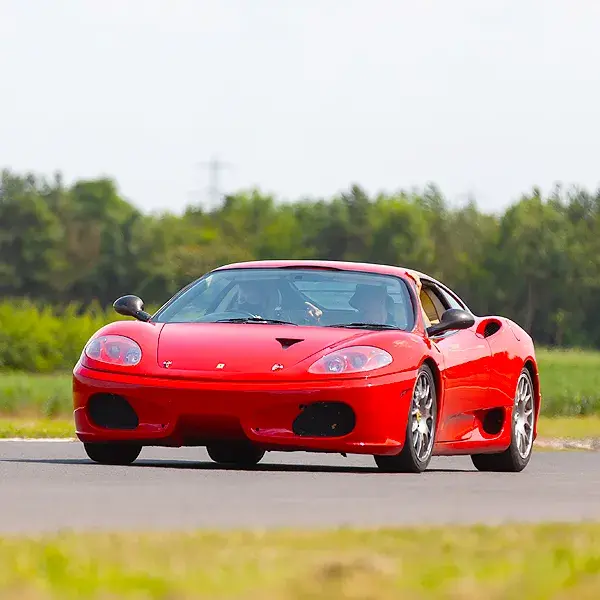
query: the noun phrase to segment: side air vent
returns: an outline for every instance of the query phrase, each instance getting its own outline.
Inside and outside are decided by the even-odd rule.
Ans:
[[[484,330],[484,337],[488,337],[494,334],[499,330],[501,326],[499,322],[495,321],[490,321],[492,322],[487,323]]]
[[[486,434],[491,435],[497,435],[501,432],[505,419],[505,411],[501,408],[495,408],[486,412],[486,413],[482,420],[482,427]]]
[[[304,341],[303,339],[283,338],[276,338],[277,340],[281,345],[284,350],[288,348],[297,343]]]

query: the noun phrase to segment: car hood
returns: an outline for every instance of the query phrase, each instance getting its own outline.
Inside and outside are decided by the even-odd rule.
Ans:
[[[218,368],[222,373],[231,372],[254,374],[271,372],[274,364],[282,364],[287,369],[328,348],[372,334],[372,331],[346,329],[265,324],[189,323],[176,323],[163,325],[158,342],[157,358],[159,366],[167,366],[172,370],[215,372]]]

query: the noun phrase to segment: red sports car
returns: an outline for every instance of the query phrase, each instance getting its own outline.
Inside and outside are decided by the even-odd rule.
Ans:
[[[91,460],[106,464],[131,464],[144,446],[205,446],[212,461],[247,468],[259,462],[267,451],[297,451],[370,454],[383,471],[423,472],[434,455],[470,455],[476,469],[488,471],[522,471],[530,460],[541,400],[537,363],[532,338],[512,320],[497,316],[476,317],[455,293],[428,275],[401,267],[330,261],[248,261],[217,268],[188,285],[152,315],[144,312],[141,298],[126,295],[113,303],[117,313],[135,318],[113,322],[100,329],[87,343],[73,372],[74,416],[76,432]]]

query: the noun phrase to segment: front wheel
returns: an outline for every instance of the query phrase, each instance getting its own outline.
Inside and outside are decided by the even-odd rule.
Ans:
[[[101,464],[110,465],[128,465],[133,463],[138,457],[142,449],[142,445],[117,442],[105,443],[84,443],[84,448],[89,458],[93,461]]]
[[[511,445],[501,453],[472,455],[471,458],[474,465],[479,471],[519,472],[526,467],[530,460],[533,448],[534,423],[535,415],[534,388],[532,379],[528,369],[524,367],[518,379],[513,406],[511,413]]]
[[[436,434],[437,422],[437,397],[434,377],[430,368],[426,365],[422,365],[418,371],[410,405],[404,445],[400,454],[392,456],[375,456],[375,462],[381,470],[389,472],[407,472],[420,473],[425,471],[431,459]]]
[[[206,449],[209,456],[213,461],[219,464],[243,467],[250,467],[258,464],[265,454],[265,451],[258,448],[248,442],[235,442],[216,442],[208,445]]]

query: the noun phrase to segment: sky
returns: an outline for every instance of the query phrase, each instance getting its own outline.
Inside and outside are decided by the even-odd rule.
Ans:
[[[472,195],[482,210],[498,212],[536,186],[548,193],[557,182],[595,190],[600,184],[600,43],[600,2],[587,0],[0,0],[0,167],[49,175],[60,170],[67,181],[108,175],[117,181],[121,194],[144,211],[182,211],[189,203],[208,203],[209,170],[199,164],[215,157],[228,164],[220,173],[220,192],[227,193],[257,187],[284,202],[302,197],[329,197],[357,183],[373,194],[436,184],[451,203],[461,205]]]

